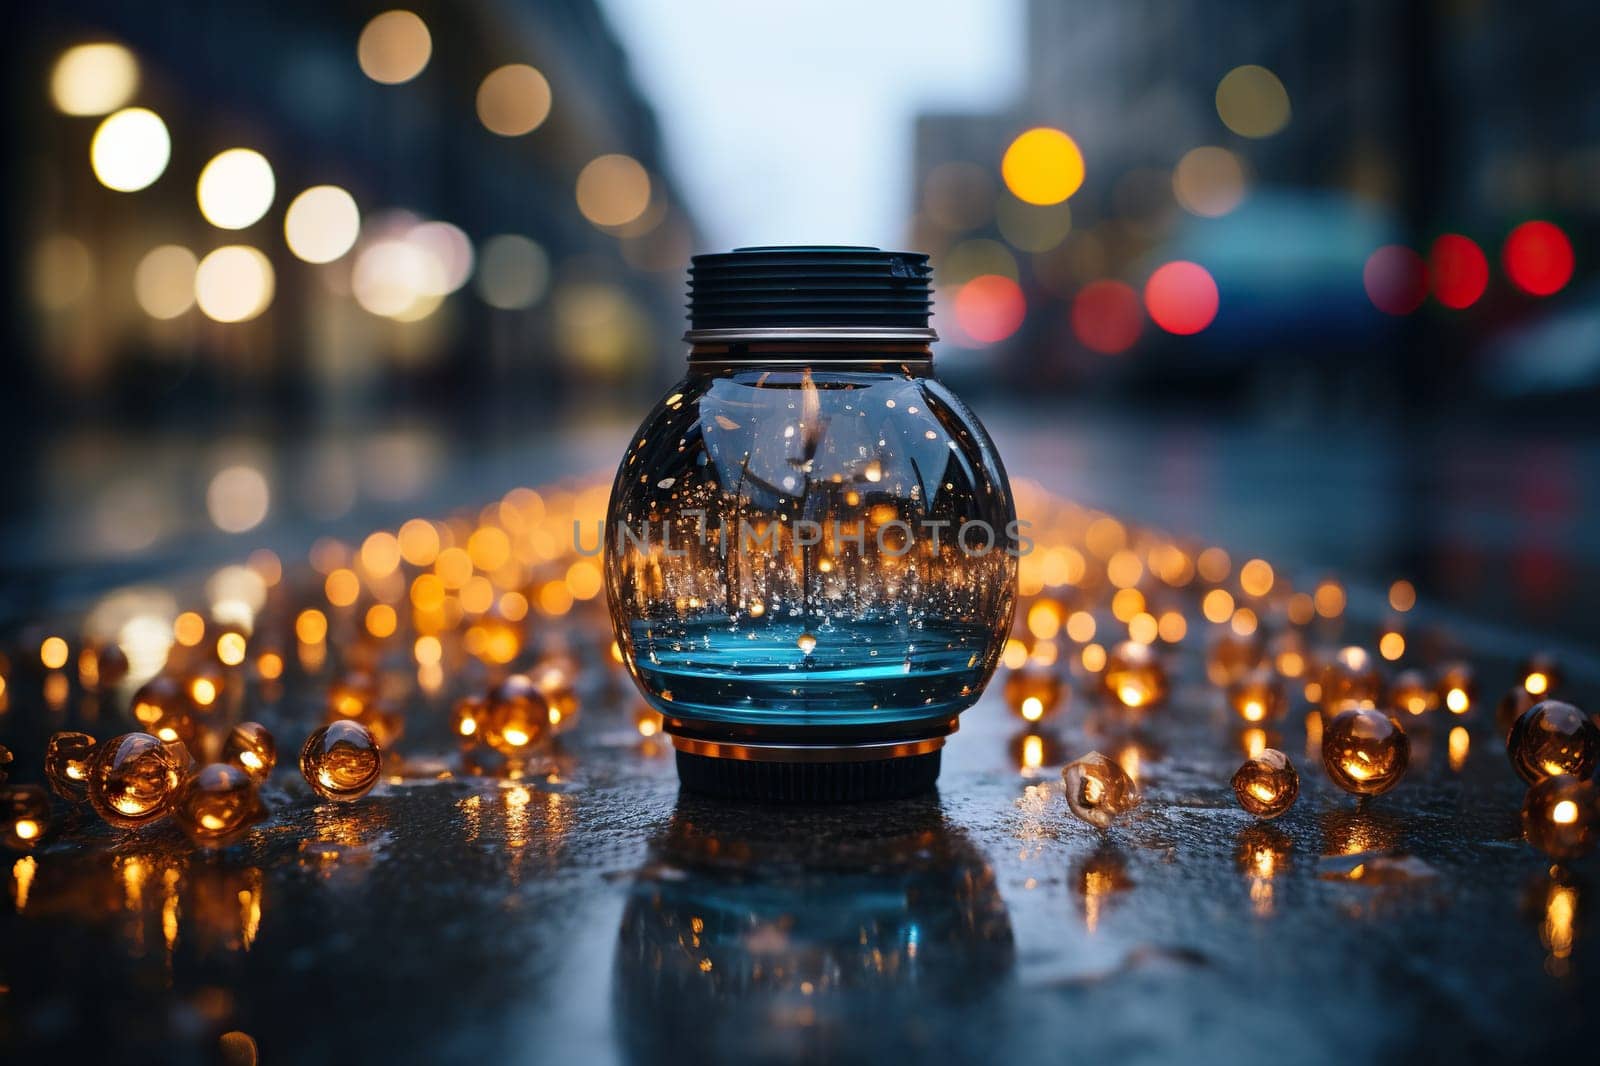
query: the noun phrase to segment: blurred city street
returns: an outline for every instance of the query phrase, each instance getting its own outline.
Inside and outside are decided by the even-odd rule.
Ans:
[[[1545,696],[1600,712],[1600,80],[1591,57],[1600,8],[1573,0],[1355,0],[1290,6],[1265,0],[938,0],[788,7],[727,0],[428,0],[395,9],[361,0],[65,0],[22,13],[5,41],[0,449],[0,1060],[194,1063],[883,1061],[1301,1062],[1546,1061],[1594,1047],[1600,802],[1583,781],[1582,848],[1541,841],[1528,785],[1506,756],[1510,724]],[[819,242],[930,254],[936,372],[989,429],[1033,538],[995,678],[945,748],[938,792],[916,800],[830,809],[742,806],[680,792],[666,716],[636,693],[591,541],[641,418],[686,375],[685,294],[691,254]],[[216,846],[178,817],[123,831],[46,759],[64,730],[106,739],[145,728],[201,764],[235,760],[239,723],[262,722],[278,749],[249,787],[265,814]],[[1356,797],[1330,781],[1323,739],[1354,683],[1409,734],[1410,771],[1392,794]],[[382,781],[341,803],[297,760],[308,731],[349,717],[382,743]],[[1061,769],[1097,750],[1143,793],[1138,811],[1106,831],[1070,815]],[[486,737],[493,694],[508,676],[543,671],[564,685],[526,751]],[[1230,776],[1269,747],[1299,767],[1298,801],[1280,820],[1251,819]],[[1107,667],[1131,644],[1155,656],[1153,698],[1126,696]],[[141,698],[165,681],[173,707]]]

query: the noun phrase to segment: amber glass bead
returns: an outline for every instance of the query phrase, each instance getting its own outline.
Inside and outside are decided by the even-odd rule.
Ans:
[[[1396,675],[1390,687],[1389,700],[1391,709],[1398,714],[1421,716],[1433,711],[1438,707],[1437,687],[1419,670],[1407,669]]]
[[[186,780],[179,790],[174,803],[174,817],[185,834],[197,844],[208,847],[222,847],[235,841],[261,817],[262,811],[254,780],[242,769],[233,765],[220,763],[207,766]]]
[[[1271,667],[1258,667],[1228,685],[1226,695],[1229,706],[1243,721],[1253,724],[1277,720],[1286,712],[1288,701],[1285,685]]]
[[[1107,692],[1124,706],[1135,709],[1156,706],[1165,699],[1168,689],[1167,672],[1153,649],[1148,645],[1132,641],[1125,641],[1114,646],[1108,654],[1102,680]]]
[[[482,696],[470,695],[457,700],[452,711],[453,731],[458,740],[467,745],[475,745],[482,741],[483,729],[487,713],[487,702]]]
[[[1066,800],[1073,815],[1097,828],[1105,829],[1118,817],[1133,810],[1139,805],[1141,797],[1137,784],[1118,762],[1099,752],[1091,752],[1066,765],[1062,772]]]
[[[1469,664],[1461,663],[1450,663],[1439,671],[1436,690],[1440,705],[1452,715],[1465,715],[1478,703],[1478,689],[1475,673]]]
[[[1510,733],[1516,722],[1525,712],[1541,701],[1541,698],[1528,692],[1522,685],[1518,684],[1506,692],[1497,705],[1495,718],[1497,727],[1503,737],[1509,738]]]
[[[175,678],[162,675],[153,678],[135,692],[131,705],[131,714],[143,730],[163,740],[180,740],[189,745],[195,738],[195,730],[192,701],[185,687]]]
[[[328,686],[327,707],[330,717],[356,718],[377,700],[378,686],[373,676],[363,671],[350,671]]]
[[[86,733],[63,731],[52,735],[47,744],[44,762],[44,773],[52,791],[62,798],[75,803],[86,802],[89,766],[96,746],[96,739]]]
[[[1208,679],[1215,685],[1223,687],[1241,679],[1254,671],[1265,662],[1265,652],[1260,637],[1255,634],[1244,636],[1224,630],[1213,637],[1207,649],[1206,669]]]
[[[1326,712],[1336,713],[1353,708],[1376,708],[1383,696],[1383,675],[1375,659],[1366,649],[1356,646],[1347,646],[1339,650],[1324,666],[1320,675],[1320,706]]]
[[[1553,695],[1561,689],[1565,680],[1564,672],[1555,657],[1547,653],[1537,653],[1525,661],[1519,669],[1518,678],[1523,687],[1532,695],[1543,698]]]
[[[1062,706],[1065,687],[1060,673],[1053,667],[1030,664],[1008,672],[1003,685],[1003,697],[1009,708],[1026,722],[1038,722],[1052,716]]]
[[[1282,751],[1269,748],[1244,763],[1232,778],[1232,786],[1242,808],[1251,814],[1264,819],[1276,818],[1286,812],[1294,803],[1298,795],[1299,781],[1298,773]]]
[[[0,784],[4,784],[8,779],[11,766],[14,760],[14,754],[4,745],[0,745]]]
[[[1513,725],[1507,739],[1508,754],[1516,773],[1531,784],[1548,777],[1564,773],[1585,779],[1592,776],[1600,762],[1600,731],[1584,712],[1569,703],[1557,700],[1543,700],[1522,714]]]
[[[344,801],[357,799],[366,794],[378,782],[381,771],[380,747],[368,729],[355,720],[341,719],[318,729],[310,735],[302,749],[300,757],[300,771],[313,789],[325,799]]]
[[[49,831],[51,820],[49,799],[43,787],[35,785],[0,785],[0,834],[7,846],[17,850],[30,850],[43,840]]]
[[[564,660],[547,662],[535,666],[531,672],[532,681],[547,703],[550,728],[555,732],[565,732],[573,728],[578,722],[580,706],[575,687],[576,665]]]
[[[486,720],[482,731],[485,742],[501,753],[510,756],[526,754],[543,741],[549,732],[550,708],[543,694],[526,674],[512,674],[495,686],[489,694]]]
[[[86,686],[102,690],[111,688],[122,682],[127,677],[130,667],[129,660],[120,646],[114,642],[98,645],[91,649],[86,649],[86,654],[92,657],[92,682],[88,677],[84,678]],[[80,674],[87,672],[80,668]]]
[[[277,752],[275,738],[262,724],[247,720],[233,727],[224,744],[221,755],[223,762],[239,768],[258,784],[269,778],[276,764]]]
[[[1366,708],[1356,708],[1339,713],[1323,730],[1322,755],[1324,766],[1331,780],[1342,789],[1357,795],[1374,796],[1388,791],[1402,778],[1409,764],[1410,746],[1409,740],[1399,722],[1384,712]]]
[[[178,788],[187,775],[186,750],[181,744],[170,745],[147,733],[129,733],[112,739],[98,746],[90,762],[88,774],[88,797],[95,811],[107,822],[120,828],[139,828],[159,821],[169,813]]]
[[[1529,789],[1522,807],[1522,822],[1524,837],[1530,844],[1556,859],[1569,860],[1580,858],[1593,849],[1600,832],[1600,792],[1593,783],[1566,774],[1544,778]]]

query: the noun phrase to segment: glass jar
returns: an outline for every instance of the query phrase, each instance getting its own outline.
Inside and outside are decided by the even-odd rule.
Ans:
[[[628,670],[674,740],[681,779],[693,789],[752,798],[819,800],[905,795],[932,787],[943,741],[989,681],[1011,623],[1020,534],[1006,477],[991,441],[973,414],[932,374],[926,257],[866,249],[751,249],[695,259],[688,373],[647,417],[620,464],[606,525],[607,585],[615,631]]]

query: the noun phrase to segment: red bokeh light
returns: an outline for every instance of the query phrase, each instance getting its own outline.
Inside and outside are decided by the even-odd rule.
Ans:
[[[1138,338],[1142,328],[1142,314],[1138,295],[1132,287],[1120,281],[1102,280],[1091,283],[1079,291],[1074,299],[1071,312],[1072,329],[1080,342],[1092,350],[1106,354],[1116,354],[1126,351]]]
[[[1026,304],[1022,291],[1016,282],[1002,275],[987,274],[975,277],[961,286],[955,298],[955,313],[958,326],[966,336],[981,344],[992,344],[1010,337],[1020,326],[1026,314]]]
[[[1439,237],[1431,247],[1427,267],[1427,275],[1436,298],[1447,307],[1458,309],[1469,307],[1481,297],[1486,289],[1489,275],[1487,258],[1479,246],[1469,238],[1458,234],[1446,234]]]
[[[1179,335],[1191,335],[1201,331],[1211,324],[1217,313],[1219,302],[1218,289],[1212,277],[1204,267],[1192,262],[1180,260],[1168,263],[1157,269],[1146,283],[1144,294],[1145,305],[1152,320],[1165,331]]]
[[[1427,268],[1420,255],[1411,249],[1400,245],[1386,245],[1373,252],[1366,262],[1363,271],[1363,283],[1369,298],[1379,310],[1392,315],[1407,315],[1420,307],[1428,292]]]
[[[1570,281],[1574,270],[1574,255],[1572,245],[1564,232],[1555,224],[1544,221],[1530,221],[1517,226],[1506,239],[1502,254],[1503,265],[1512,282],[1519,288],[1532,295],[1547,296],[1559,291]]]

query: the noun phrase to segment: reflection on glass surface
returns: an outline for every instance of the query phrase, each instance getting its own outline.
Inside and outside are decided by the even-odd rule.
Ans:
[[[615,962],[615,1006],[626,1054],[633,1061],[694,1061],[717,1057],[825,1061],[844,1048],[857,1055],[864,1046],[899,1046],[906,1037],[894,1027],[918,1025],[918,1015],[974,1001],[999,984],[1014,964],[1014,947],[1009,918],[987,861],[961,830],[948,823],[936,800],[911,801],[888,813],[882,805],[838,810],[737,809],[684,797],[666,828],[655,835],[624,912]]]

